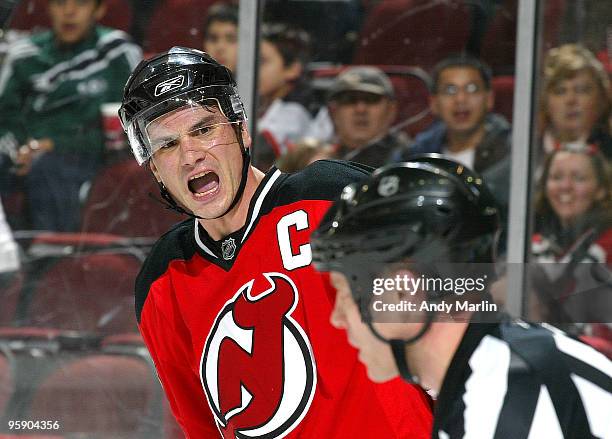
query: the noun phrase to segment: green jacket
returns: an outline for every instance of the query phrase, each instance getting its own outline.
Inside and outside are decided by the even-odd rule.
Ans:
[[[0,149],[7,150],[25,142],[29,138],[52,138],[55,151],[77,153],[99,157],[103,149],[103,134],[100,107],[103,103],[120,102],[124,86],[130,73],[142,57],[141,49],[129,41],[129,37],[122,31],[96,26],[88,38],[74,46],[61,48],[57,45],[51,31],[42,32],[16,42],[10,47],[0,70]]]

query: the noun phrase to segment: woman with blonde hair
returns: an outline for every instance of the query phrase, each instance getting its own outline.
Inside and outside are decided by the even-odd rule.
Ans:
[[[540,106],[540,125],[543,138],[543,151],[549,153],[564,144],[582,146],[591,144],[596,145],[607,158],[612,157],[612,139],[608,122],[610,114],[610,82],[604,67],[589,50],[579,44],[567,44],[552,49],[548,52],[544,64],[544,76]]]

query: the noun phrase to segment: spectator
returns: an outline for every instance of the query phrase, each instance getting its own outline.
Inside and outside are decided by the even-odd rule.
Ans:
[[[238,43],[238,11],[236,6],[228,3],[216,3],[209,8],[204,27],[204,34],[203,49],[220,63],[226,66],[236,75]]]
[[[497,202],[501,218],[502,234],[499,241],[498,254],[503,255],[506,247],[507,219],[509,196],[510,152],[510,142],[511,126],[503,116],[491,112],[494,102],[494,96],[491,86],[491,70],[484,62],[468,54],[461,53],[449,56],[438,63],[433,69],[430,105],[432,112],[438,119],[428,129],[416,136],[415,143],[402,156],[402,160],[407,160],[410,155],[425,153],[440,153],[473,169],[484,177]]]
[[[255,151],[255,163],[263,169],[269,167],[277,157],[286,151],[288,142],[295,141],[302,138],[308,131],[312,122],[312,115],[309,110],[311,98],[310,90],[304,80],[304,69],[308,58],[310,38],[304,31],[292,29],[281,23],[269,23],[262,27],[261,36],[258,92],[259,96],[258,109],[258,134]]]
[[[301,141],[291,146],[289,150],[279,157],[276,163],[277,168],[286,173],[293,173],[302,170],[308,165],[318,160],[330,158],[334,155],[333,145],[313,138],[306,138]]]
[[[10,48],[0,74],[0,142],[16,151],[17,174],[25,178],[31,227],[41,230],[78,231],[80,209],[79,192],[83,184],[94,176],[103,159],[104,141],[100,111],[102,103],[120,102],[123,84],[141,56],[140,48],[129,42],[126,33],[98,26],[97,21],[104,15],[106,6],[104,0],[49,0],[48,10],[53,30],[37,34],[17,42]]]
[[[579,438],[612,437],[612,426],[608,412],[599,408],[612,405],[612,363],[599,353],[558,330],[514,319],[498,311],[489,294],[487,282],[496,275],[493,269],[497,221],[495,203],[478,176],[457,161],[453,165],[436,158],[430,160],[390,165],[376,171],[365,181],[347,186],[328,221],[322,222],[311,238],[313,261],[317,269],[329,272],[337,294],[330,320],[335,327],[345,329],[373,381],[382,382],[401,376],[406,382],[417,383],[437,395],[432,438]]]
[[[441,153],[450,158],[458,161],[484,175],[487,170],[509,156],[510,148],[510,124],[500,115],[491,113],[494,102],[494,96],[491,87],[491,72],[488,66],[478,59],[466,54],[457,54],[444,59],[435,66],[432,75],[432,87],[430,101],[431,110],[438,119],[428,129],[416,136],[414,143],[402,158],[406,159],[410,154],[427,153]]]
[[[361,66],[349,68],[339,74],[332,85],[330,90],[328,107],[334,127],[337,146],[336,156],[340,158],[365,164],[374,167],[378,167],[388,162],[403,149],[408,145],[408,139],[401,133],[390,132],[390,128],[397,115],[397,105],[393,86],[387,75],[377,67]]]
[[[610,83],[606,72],[602,65],[588,49],[576,44],[567,44],[548,51],[544,64],[544,81],[540,103],[540,120],[543,136],[542,140],[544,152],[549,153],[562,143],[577,143],[578,145],[595,144],[608,159],[612,158],[612,139],[608,122],[610,115]]]
[[[593,146],[587,149],[570,149],[567,145],[552,152],[547,158],[543,169],[542,187],[536,197],[536,225],[532,245],[534,261],[548,263],[539,266],[535,273],[535,287],[543,313],[542,317],[554,323],[563,323],[587,321],[595,322],[597,317],[609,316],[612,309],[604,304],[609,302],[609,297],[602,303],[597,300],[597,289],[593,289],[590,296],[577,294],[601,284],[592,270],[604,271],[612,266],[612,186],[609,167],[605,159]],[[599,269],[582,263],[583,262],[600,264]],[[611,289],[607,286],[608,295]]]

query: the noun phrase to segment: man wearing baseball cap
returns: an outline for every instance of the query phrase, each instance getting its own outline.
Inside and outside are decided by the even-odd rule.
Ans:
[[[337,147],[337,157],[377,167],[390,162],[394,153],[407,147],[408,139],[403,133],[390,133],[389,129],[397,114],[397,106],[393,86],[387,75],[377,67],[363,66],[356,66],[344,70],[335,80],[330,89],[328,101],[328,105],[335,132]]]

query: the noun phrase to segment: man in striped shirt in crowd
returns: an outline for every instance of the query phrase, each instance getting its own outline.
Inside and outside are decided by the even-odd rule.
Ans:
[[[370,378],[380,383],[399,375],[407,381],[420,384],[437,398],[433,431],[433,438],[612,438],[612,363],[600,353],[554,328],[515,320],[498,310],[488,291],[487,284],[496,277],[492,262],[498,233],[498,212],[492,197],[480,177],[460,164],[437,155],[415,157],[411,162],[392,165],[380,169],[365,181],[345,187],[334,217],[326,218],[312,236],[313,260],[320,271],[329,271],[338,293],[331,319],[333,326],[345,329],[350,343],[358,348]]]

